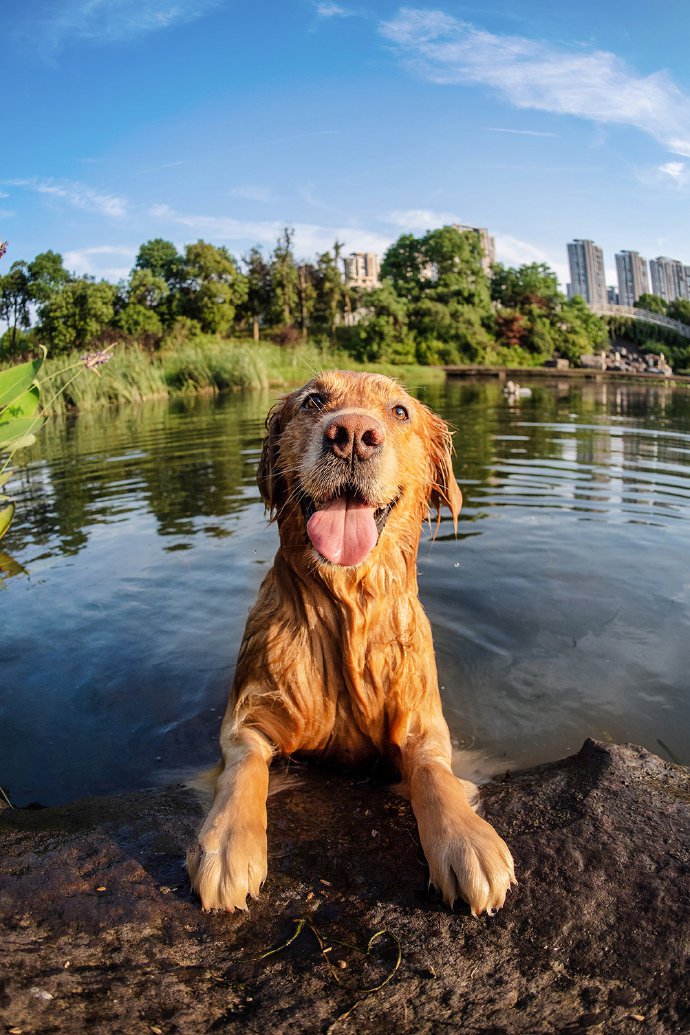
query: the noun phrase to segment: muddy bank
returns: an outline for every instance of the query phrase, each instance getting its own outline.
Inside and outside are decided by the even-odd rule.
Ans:
[[[261,897],[246,914],[204,915],[189,890],[181,860],[200,823],[202,807],[190,791],[179,789],[135,793],[38,811],[5,810],[0,816],[0,1017],[7,1031],[57,1033],[336,1032],[438,1032],[461,1029],[465,1033],[681,1032],[690,1030],[687,975],[690,920],[690,789],[687,772],[635,747],[586,742],[579,755],[485,787],[481,807],[513,849],[520,882],[497,917],[474,919],[462,906],[452,915],[426,888],[426,874],[410,807],[382,787],[310,769],[300,771],[301,783],[272,797],[269,804],[269,877]],[[384,930],[367,955],[334,942],[333,938],[364,949],[372,934]],[[290,946],[265,956],[296,932],[298,919],[309,919]],[[389,982],[364,996],[360,990],[380,985],[395,968],[400,945],[400,965]]]

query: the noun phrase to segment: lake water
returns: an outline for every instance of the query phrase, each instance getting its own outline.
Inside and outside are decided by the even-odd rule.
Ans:
[[[540,763],[578,750],[586,736],[640,743],[664,756],[690,763],[690,389],[651,384],[535,382],[532,397],[510,405],[495,382],[457,382],[416,392],[458,429],[456,473],[466,498],[457,541],[447,519],[435,544],[425,530],[419,557],[421,594],[433,625],[447,718],[458,744],[491,753],[502,768]],[[16,804],[47,803],[161,783],[216,760],[218,732],[247,611],[277,547],[277,530],[266,525],[254,478],[270,393],[130,407],[49,425],[11,483],[19,507],[16,522],[1,546],[26,571],[7,578],[0,592],[0,782]]]

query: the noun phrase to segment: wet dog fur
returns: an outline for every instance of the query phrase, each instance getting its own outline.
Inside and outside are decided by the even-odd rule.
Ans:
[[[448,506],[456,526],[462,498],[453,474],[450,431],[444,421],[404,391],[396,381],[376,374],[330,371],[281,399],[269,415],[258,476],[261,493],[280,530],[280,547],[247,622],[220,739],[222,762],[215,783],[213,804],[188,859],[189,875],[205,909],[246,909],[248,896],[257,897],[267,873],[266,804],[271,760],[276,756],[295,756],[355,767],[382,755],[399,774],[410,798],[432,883],[450,906],[463,898],[474,915],[499,909],[515,879],[511,852],[496,831],[475,812],[451,767],[451,741],[442,712],[429,622],[418,599],[416,556],[424,519],[429,511]],[[337,500],[360,516],[371,550],[355,563],[337,563],[317,551],[308,532],[319,509],[330,514]],[[331,537],[322,538],[326,551],[332,553]]]

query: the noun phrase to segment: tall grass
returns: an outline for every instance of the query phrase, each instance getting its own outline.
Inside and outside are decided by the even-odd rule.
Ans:
[[[170,392],[218,391],[268,387],[269,379],[265,364],[257,351],[245,345],[224,343],[212,339],[208,341],[195,341],[174,350],[164,352],[160,354],[165,385]]]
[[[162,365],[156,357],[151,357],[138,348],[116,349],[112,353],[108,363],[97,370],[86,370],[80,353],[76,352],[47,359],[41,372],[42,402],[46,412],[50,414],[61,413],[72,409],[89,410],[110,405],[117,402],[139,402],[146,399],[167,394]]]
[[[89,411],[122,402],[140,402],[152,398],[200,392],[213,393],[236,390],[286,386],[302,383],[324,369],[334,368],[375,371],[418,383],[444,380],[440,368],[358,363],[345,353],[309,343],[287,348],[270,342],[230,341],[201,335],[185,345],[150,354],[135,346],[115,346],[107,363],[95,370],[85,369],[82,355],[77,352],[48,359],[41,370],[42,400],[46,414],[59,414],[70,410]]]

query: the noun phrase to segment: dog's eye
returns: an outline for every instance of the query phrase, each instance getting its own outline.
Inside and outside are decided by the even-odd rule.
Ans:
[[[402,405],[397,405],[393,407],[393,414],[397,419],[401,421],[405,421],[409,420],[409,414],[407,409]]]
[[[323,396],[318,393],[309,393],[303,401],[302,408],[306,410],[321,410],[325,404],[325,400]]]

